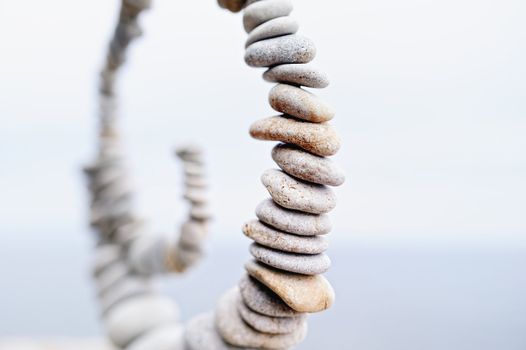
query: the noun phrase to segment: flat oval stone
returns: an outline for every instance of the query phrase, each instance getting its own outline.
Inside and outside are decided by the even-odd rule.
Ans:
[[[106,322],[106,327],[109,337],[116,346],[124,348],[134,340],[145,333],[157,327],[177,321],[178,315],[178,310],[174,302],[168,298],[156,295],[149,295],[133,298],[120,304],[107,315]]]
[[[289,16],[283,17],[278,17],[263,23],[250,32],[245,44],[245,48],[252,44],[252,43],[266,39],[277,37],[290,34],[293,34],[297,32],[299,28],[299,24],[296,20]]]
[[[267,199],[260,203],[256,209],[256,216],[264,223],[282,231],[298,235],[306,236],[323,235],[329,233],[332,227],[329,216],[324,214],[320,215],[304,213],[302,212],[286,209],[278,205],[271,199]]]
[[[250,252],[254,258],[260,262],[275,268],[286,271],[306,275],[316,275],[324,273],[330,268],[331,264],[329,257],[325,254],[308,255],[283,252],[265,247],[254,242],[250,247]]]
[[[333,191],[328,187],[322,185],[312,184],[295,179],[280,170],[270,169],[263,173],[261,180],[264,186],[265,186],[275,202],[279,205],[286,208],[314,214],[322,214],[327,213],[336,207],[336,197]]]
[[[121,258],[121,250],[119,245],[113,244],[106,244],[96,248],[94,255],[94,262],[93,273],[95,277],[99,275],[102,271],[114,263],[118,262]]]
[[[215,322],[217,330],[225,342],[238,347],[260,348],[272,350],[287,349],[292,347],[298,344],[305,338],[307,330],[306,322],[303,326],[291,333],[275,335],[262,333],[255,330],[246,324],[241,317],[237,309],[240,296],[237,288],[233,288],[223,295],[220,300],[216,309]]]
[[[337,153],[340,148],[340,140],[336,132],[332,126],[326,123],[311,123],[283,116],[274,116],[257,121],[250,126],[250,135],[256,139],[272,141],[279,141],[294,144],[312,153],[322,156],[331,156]]]
[[[300,119],[316,123],[326,122],[332,119],[335,114],[331,107],[330,107],[317,96],[307,91],[295,86],[284,84],[278,84],[269,92],[269,102],[272,108],[277,111]]]
[[[345,175],[342,169],[331,160],[331,159],[314,155],[290,144],[277,144],[272,151],[272,158],[282,170],[288,174],[300,179],[318,184],[334,186],[338,186],[344,183],[345,179]]]
[[[192,206],[190,210],[190,217],[195,220],[200,221],[204,221],[212,219],[212,215],[209,208],[207,204],[203,203],[197,203]]]
[[[155,329],[145,334],[132,342],[132,344],[125,349],[130,350],[185,350],[184,337],[184,329],[181,324],[170,324]]]
[[[107,269],[104,269],[97,277],[95,281],[97,286],[98,294],[101,296],[109,290],[113,286],[128,275],[129,270],[127,265],[121,261],[111,264]]]
[[[224,342],[218,333],[215,326],[215,315],[212,313],[205,313],[207,314],[202,314],[195,317],[190,320],[186,327],[185,334],[185,339],[186,349],[172,349],[175,350],[201,350],[205,349],[216,350],[229,350],[242,349],[230,345]],[[243,348],[245,350],[249,350],[251,349]]]
[[[326,88],[329,84],[329,80],[326,74],[309,64],[283,64],[271,68],[265,72],[264,71],[263,77],[266,81],[280,83],[285,83],[313,88]]]
[[[218,0],[218,3],[220,7],[230,10],[232,12],[239,12],[244,6],[246,2],[246,0]]]
[[[146,294],[150,294],[154,292],[154,287],[148,279],[134,276],[128,276],[113,286],[101,296],[99,302],[101,306],[102,314],[106,314],[117,305],[133,297]]]
[[[258,26],[263,23],[279,17],[288,16],[293,10],[292,0],[266,0],[252,3],[245,8],[243,15],[243,24],[246,31],[248,33]]]
[[[205,203],[208,201],[208,197],[207,192],[203,189],[197,189],[187,188],[183,196],[184,198],[185,199],[193,203]]]
[[[335,297],[334,291],[332,287],[323,275],[310,276],[291,273],[274,269],[254,261],[250,261],[245,264],[245,268],[250,275],[268,287],[275,293],[288,305],[293,309],[299,312],[304,312],[311,313],[323,311],[329,308],[333,304]]]
[[[313,40],[294,34],[264,40],[256,42],[247,47],[245,54],[245,62],[252,67],[268,67],[281,64],[290,63],[307,63],[313,60],[316,54],[316,49]]]
[[[207,225],[201,222],[190,220],[182,224],[180,231],[179,244],[187,248],[194,250],[200,250],[206,237],[208,232]]]
[[[271,317],[260,314],[257,313],[248,308],[240,298],[237,305],[240,316],[247,324],[259,332],[271,334],[286,334],[291,333],[304,326],[306,318],[301,316],[299,317]]]
[[[240,293],[245,304],[252,310],[261,314],[273,317],[296,317],[304,314],[296,312],[286,304],[272,291],[267,287],[255,279],[245,274],[239,283]]]
[[[295,235],[276,230],[268,226],[257,220],[254,220],[247,223],[243,226],[243,231],[246,236],[252,239],[259,244],[271,248],[287,252],[305,254],[318,254],[327,250],[328,246],[328,242],[324,237],[316,236],[310,236],[312,237]]]

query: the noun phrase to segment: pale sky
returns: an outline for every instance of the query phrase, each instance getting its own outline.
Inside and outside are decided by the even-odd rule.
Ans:
[[[468,242],[526,242],[526,87],[526,3],[522,0],[408,0],[326,1],[296,0],[294,15],[301,23],[300,33],[315,40],[319,53],[314,63],[328,72],[333,84],[319,93],[339,112],[334,122],[345,142],[337,158],[349,174],[346,185],[336,189],[340,204],[332,215],[337,238],[409,239],[414,240],[441,239]],[[189,141],[199,141],[208,152],[216,235],[239,236],[241,223],[252,218],[255,205],[268,196],[258,179],[264,170],[274,166],[269,155],[273,143],[251,140],[246,130],[254,120],[275,114],[266,102],[270,85],[260,78],[262,71],[244,66],[243,57],[245,35],[240,17],[219,9],[214,1],[178,1],[158,0],[142,20],[146,36],[133,47],[121,84],[122,123],[134,178],[139,194],[137,205],[156,230],[170,232],[187,210],[179,198],[181,173],[171,154],[174,146]],[[114,23],[117,1],[25,0],[0,2],[0,235],[58,231],[68,234],[84,234],[86,218],[84,184],[79,167],[94,155],[95,99],[96,76]]]

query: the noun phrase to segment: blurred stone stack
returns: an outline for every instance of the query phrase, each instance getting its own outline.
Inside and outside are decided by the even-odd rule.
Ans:
[[[151,1],[137,0],[123,0],[116,29],[112,38],[101,76],[99,92],[100,113],[99,118],[98,153],[94,162],[85,168],[90,196],[90,223],[97,234],[93,274],[96,284],[102,319],[110,341],[117,347],[135,350],[170,350],[183,349],[183,330],[179,321],[177,304],[169,298],[162,295],[155,281],[159,274],[170,272],[182,272],[197,262],[202,255],[202,245],[207,232],[209,216],[207,207],[206,184],[201,150],[194,146],[183,147],[176,153],[183,163],[185,172],[185,198],[190,204],[190,211],[178,237],[151,234],[141,218],[133,211],[133,192],[128,180],[124,157],[121,148],[117,124],[115,79],[125,59],[127,49],[131,42],[142,34],[137,20],[141,12],[149,7]]]
[[[334,155],[340,148],[340,141],[334,128],[328,123],[334,116],[332,109],[319,98],[304,88],[324,88],[329,85],[326,75],[309,64],[317,54],[314,44],[310,39],[296,34],[300,25],[290,16],[292,9],[291,0],[262,0],[258,1],[218,0],[221,6],[235,12],[243,9],[243,23],[247,34],[245,61],[249,66],[269,68],[263,75],[264,79],[277,84],[269,93],[270,106],[281,114],[255,122],[250,129],[251,136],[257,139],[283,142],[273,148],[272,157],[280,169],[266,170],[260,179],[272,198],[262,202],[256,209],[257,219],[246,223],[243,228],[245,235],[254,241],[249,250],[254,259],[245,265],[247,273],[237,287],[227,292],[220,300],[214,314],[201,315],[193,319],[187,328],[185,337],[189,350],[253,348],[264,349],[287,349],[295,346],[305,338],[307,331],[306,314],[327,310],[334,301],[334,291],[322,274],[330,268],[330,260],[325,252],[329,245],[324,237],[332,228],[327,214],[336,206],[336,197],[330,186],[339,186],[346,180],[343,171],[327,157]]]

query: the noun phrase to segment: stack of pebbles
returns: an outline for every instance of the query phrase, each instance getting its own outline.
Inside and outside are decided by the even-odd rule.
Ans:
[[[121,151],[116,124],[115,78],[124,61],[126,50],[133,39],[139,37],[138,15],[149,6],[149,1],[139,0],[123,0],[118,21],[101,76],[101,84],[99,89],[100,119],[97,160],[84,169],[87,178],[90,197],[90,223],[97,235],[93,273],[96,284],[102,319],[109,338],[117,348],[132,350],[170,350],[183,349],[183,330],[178,318],[178,307],[174,301],[161,294],[155,280],[161,272],[181,272],[196,262],[201,255],[201,248],[207,228],[208,212],[206,208],[205,184],[201,151],[195,147],[186,147],[179,150],[178,155],[185,164],[185,195],[192,208],[187,221],[183,224],[179,238],[171,240],[161,236],[148,234],[142,221],[133,210],[133,192],[128,184],[124,158]]]
[[[247,272],[237,287],[227,292],[220,300],[214,314],[201,315],[192,320],[186,330],[185,338],[189,350],[250,348],[265,349],[285,349],[293,347],[305,338],[307,330],[306,315],[327,310],[334,302],[334,291],[322,274],[329,269],[331,263],[325,252],[329,245],[324,237],[332,228],[327,214],[336,206],[336,197],[330,186],[340,186],[345,180],[344,172],[327,157],[334,155],[340,148],[339,136],[328,122],[335,116],[333,110],[319,98],[304,88],[324,88],[329,85],[326,75],[308,63],[314,59],[316,51],[314,44],[310,39],[297,35],[298,23],[290,17],[292,5],[290,0],[266,0],[254,1],[218,0],[221,6],[236,12],[245,6],[242,19],[247,34],[245,62],[251,67],[268,67],[263,79],[278,84],[270,90],[269,100],[271,107],[282,114],[255,122],[250,129],[251,137],[262,140],[281,141],[272,149],[272,157],[280,169],[267,170],[260,179],[272,198],[262,202],[256,209],[257,219],[243,225],[243,233],[255,242],[250,247],[250,253],[255,258],[244,266]]]

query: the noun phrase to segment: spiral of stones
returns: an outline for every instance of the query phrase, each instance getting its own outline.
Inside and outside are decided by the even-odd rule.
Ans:
[[[226,293],[220,300],[215,312],[198,316],[188,324],[185,337],[188,350],[215,349],[284,349],[293,347],[305,338],[307,331],[306,314],[325,311],[332,305],[335,297],[333,288],[322,274],[329,269],[331,262],[325,252],[329,245],[325,236],[332,229],[328,214],[336,205],[336,197],[331,187],[342,185],[346,178],[341,168],[330,159],[340,148],[339,136],[329,122],[334,116],[333,109],[306,88],[322,89],[328,86],[329,81],[326,75],[311,64],[316,52],[314,42],[297,34],[300,25],[290,15],[293,8],[290,0],[218,0],[220,6],[235,12],[243,10],[243,24],[247,33],[245,61],[251,67],[267,68],[262,77],[267,81],[276,84],[269,93],[269,105],[280,114],[252,123],[249,134],[256,139],[280,142],[272,149],[272,157],[279,168],[265,171],[260,180],[271,196],[256,207],[256,218],[244,224],[242,232],[253,241],[250,250],[253,259],[245,264],[246,273],[237,286]]]
[[[100,78],[99,95],[99,114],[98,153],[95,161],[84,168],[90,197],[90,224],[97,234],[93,271],[102,320],[109,339],[118,348],[130,350],[175,350],[184,349],[183,332],[177,304],[170,298],[162,294],[155,280],[159,274],[169,272],[182,272],[199,261],[210,217],[207,205],[206,184],[202,151],[196,146],[186,146],[177,150],[176,155],[182,161],[184,170],[184,198],[190,205],[188,219],[181,225],[179,237],[154,235],[148,232],[143,222],[134,211],[133,204],[134,193],[129,183],[117,127],[117,113],[115,91],[115,79],[125,60],[127,49],[133,40],[140,36],[139,14],[150,7],[150,0],[122,0],[116,29],[111,39],[108,51]]]

